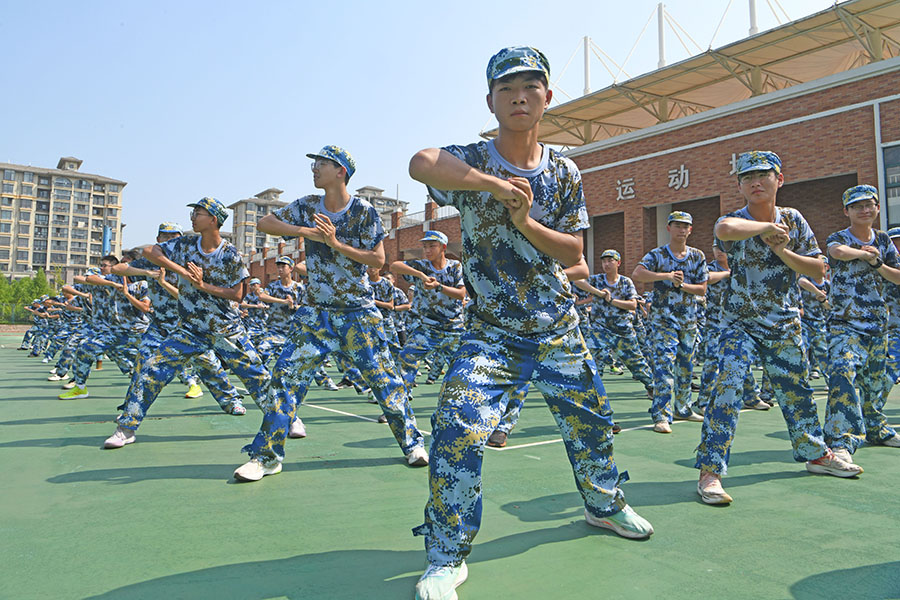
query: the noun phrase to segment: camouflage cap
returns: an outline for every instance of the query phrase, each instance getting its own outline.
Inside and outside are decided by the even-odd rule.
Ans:
[[[355,162],[351,155],[346,150],[334,145],[326,145],[317,153],[311,153],[306,155],[310,159],[323,158],[335,162],[346,169],[348,178],[352,176],[355,172],[356,168]]]
[[[196,207],[204,209],[217,219],[219,225],[222,225],[228,217],[227,211],[224,205],[217,199],[210,197],[203,197],[197,202],[188,204],[189,207]]]
[[[890,228],[887,232],[888,236],[892,239],[900,237],[900,227],[892,227],[894,228]]]
[[[737,176],[753,171],[757,171],[774,170],[776,174],[780,174],[782,162],[780,158],[776,153],[769,151],[750,151],[739,155],[736,162],[736,172]]]
[[[846,207],[857,202],[870,199],[878,201],[877,189],[870,185],[857,185],[846,190],[842,196],[842,202],[844,207]]]
[[[621,261],[621,256],[619,252],[613,249],[608,249],[603,252],[600,257],[601,259],[606,258],[611,258],[617,261]]]
[[[447,235],[442,232],[435,230],[429,230],[424,233],[424,237],[419,240],[423,242],[428,241],[435,241],[440,243],[444,245],[448,245],[448,239]]]
[[[511,74],[530,71],[538,71],[544,74],[549,82],[550,72],[549,61],[543,53],[535,48],[527,46],[505,47],[490,58],[486,71],[488,87],[490,88],[493,81]]]
[[[286,264],[293,268],[295,263],[292,257],[286,255],[282,255],[275,260],[275,264]]]
[[[182,234],[183,230],[179,224],[172,222],[164,222],[159,225],[158,233],[175,233]]]
[[[675,211],[669,214],[667,221],[667,224],[674,222],[679,222],[686,223],[692,225],[693,223],[692,215],[684,211]]]
[[[258,284],[262,284],[261,283],[260,279],[256,278],[252,278],[248,281],[248,285]]]
[[[85,276],[93,275],[100,276],[101,274],[101,270],[97,267],[89,267],[85,272]]]

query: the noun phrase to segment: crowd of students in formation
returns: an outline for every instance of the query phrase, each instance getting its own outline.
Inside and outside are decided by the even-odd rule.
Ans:
[[[468,577],[465,563],[481,521],[481,469],[484,445],[505,446],[532,383],[541,392],[558,425],[584,503],[586,523],[635,539],[650,537],[654,528],[627,504],[619,484],[628,479],[613,459],[613,434],[619,432],[600,377],[617,360],[646,388],[653,431],[669,435],[673,419],[703,422],[696,457],[701,501],[714,505],[733,501],[722,485],[741,408],[782,410],[796,459],[812,472],[850,478],[864,472],[852,457],[863,443],[900,448],[900,439],[882,409],[900,371],[900,230],[880,231],[877,189],[860,184],[822,202],[841,204],[849,226],[828,236],[824,253],[800,212],[775,204],[784,179],[780,157],[772,151],[747,151],[737,159],[737,185],[747,205],[717,220],[712,262],[689,243],[693,216],[679,210],[668,217],[669,243],[645,254],[630,278],[620,273],[621,257],[615,249],[602,252],[599,272],[591,275],[583,256],[582,231],[589,226],[579,171],[569,158],[537,142],[538,124],[551,99],[548,60],[534,47],[510,47],[491,57],[487,70],[488,106],[500,125],[496,140],[422,150],[411,159],[409,171],[439,204],[459,209],[462,241],[460,260],[448,258],[446,234],[427,230],[421,241],[424,258],[385,263],[383,222],[372,205],[346,191],[356,166],[348,151],[330,145],[311,155],[314,186],[325,194],[304,196],[258,221],[260,232],[305,240],[306,262],[277,257],[277,278],[264,287],[248,273],[236,248],[219,236],[227,214],[223,203],[208,196],[191,205],[192,235],[172,223],[161,223],[155,245],[118,257],[108,256],[56,296],[38,298],[29,309],[35,317],[21,347],[55,365],[48,380],[65,382],[61,400],[85,399],[91,367],[105,354],[131,379],[114,432],[103,444],[108,450],[134,443],[139,426],[162,388],[177,375],[191,397],[202,396],[201,380],[225,413],[245,415],[242,397],[249,395],[264,414],[259,432],[244,449],[250,459],[233,473],[239,481],[257,481],[282,470],[286,439],[307,435],[297,413],[311,384],[338,389],[323,367],[330,358],[344,371],[342,382],[378,405],[409,466],[429,466],[430,493],[422,524],[412,531],[425,537],[428,568],[415,588],[418,599],[456,598],[455,588]],[[428,451],[410,403],[420,363],[430,359],[430,383],[446,368]],[[827,381],[828,397],[824,423],[820,423],[809,379],[821,377]],[[694,365],[703,366],[696,401],[691,393]],[[750,365],[763,367],[759,386]],[[236,389],[227,374],[228,370],[244,384]],[[639,296],[634,282],[653,288]]]

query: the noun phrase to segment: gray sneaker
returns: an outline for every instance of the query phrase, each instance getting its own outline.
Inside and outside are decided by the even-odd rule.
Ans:
[[[829,449],[826,455],[820,458],[806,462],[806,468],[809,472],[817,474],[823,474],[846,478],[853,477],[863,473],[863,469],[855,464],[844,461]]]
[[[644,539],[650,537],[654,531],[651,524],[635,512],[627,503],[618,513],[604,517],[596,517],[585,508],[584,514],[586,522],[590,525],[596,527],[610,529],[620,536],[631,539]]]

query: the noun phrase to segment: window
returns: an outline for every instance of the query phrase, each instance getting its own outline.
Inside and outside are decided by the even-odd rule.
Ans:
[[[85,189],[90,190],[91,188],[91,183],[88,181],[81,179],[83,180],[78,180],[75,187],[79,189]]]
[[[38,192],[38,198],[49,199],[50,197],[50,190],[46,189],[39,189]]]
[[[30,172],[24,172],[23,175],[23,181],[27,183],[33,183],[34,181],[34,173]]]
[[[88,232],[83,229],[78,229],[76,228],[72,230],[72,239],[79,239],[86,240],[88,236]],[[75,227],[79,227],[79,224],[75,224]]]
[[[75,264],[82,265],[83,265],[87,263],[87,259],[86,255],[72,255],[71,258],[71,262]]]
[[[49,186],[50,184],[50,179],[47,177],[39,177],[39,185]]]
[[[2,186],[2,192],[10,194],[14,193],[14,185],[16,184],[10,183],[3,183]]]
[[[9,223],[0,223],[0,233],[10,233],[11,231],[11,224]]]
[[[71,197],[71,192],[67,190],[60,190],[58,189],[54,191],[53,198],[60,200],[69,200]]]
[[[76,203],[74,207],[74,213],[76,214],[85,215],[89,214],[89,210],[88,205],[84,204],[80,204]]]
[[[111,229],[110,232],[110,240],[115,242],[117,234],[115,230],[116,229]]]
[[[2,206],[6,206],[10,207],[13,206],[13,198],[9,197],[2,197],[2,199],[0,199],[0,204],[2,204]]]
[[[104,205],[105,203],[105,196],[95,195],[92,198],[93,204],[98,205]]]
[[[19,224],[18,227],[18,233],[24,235],[29,235],[30,233],[30,225],[26,224]]]
[[[48,236],[49,230],[47,227],[42,227],[36,226],[34,230],[34,234],[35,238],[45,238]]]
[[[19,211],[18,215],[19,217],[19,221],[30,221],[31,219],[31,212],[29,211]]]
[[[103,228],[103,221],[101,220],[92,220],[91,224],[91,228],[94,230],[102,230]]]
[[[96,207],[92,207],[92,215],[102,217],[103,215],[103,208]]]
[[[49,212],[50,208],[50,203],[48,202],[44,202],[38,201],[36,204],[36,210],[39,211],[45,212]]]
[[[16,255],[16,260],[21,261],[28,261],[29,257],[29,252],[26,250],[17,250]]]
[[[34,270],[38,270],[44,267],[47,261],[47,252],[34,252],[32,255],[32,262],[34,266]]]
[[[15,271],[18,272],[25,272],[29,270],[27,264],[21,263],[16,263],[15,266]]]
[[[65,265],[67,261],[66,254],[64,253],[51,253],[50,258],[51,263],[61,264]]]
[[[29,248],[30,246],[30,240],[26,237],[24,238],[20,236],[16,238],[16,247],[21,248]]]
[[[52,227],[52,236],[55,237],[68,238],[68,229],[60,227]]]
[[[20,184],[20,195],[34,196],[34,186],[25,184]]]
[[[10,180],[14,181],[16,179],[15,174],[16,174],[14,170],[5,169],[3,173],[3,179],[6,180]]]
[[[74,195],[75,200],[79,201],[86,202],[90,199],[90,194],[86,192],[75,192]]]
[[[11,237],[9,236],[0,236],[0,246],[9,246],[11,243]]]
[[[102,242],[102,232],[95,231],[91,231],[91,241],[98,242]]]
[[[102,253],[102,245],[100,244],[94,244],[92,243],[90,247],[91,253],[93,255],[98,255]]]
[[[32,201],[27,199],[20,199],[19,202],[19,208],[22,209],[31,209],[32,207]]]
[[[115,217],[117,214],[117,210],[113,208],[107,208],[107,216],[111,217]]]
[[[87,252],[87,243],[83,242],[72,242],[70,246],[70,251],[75,252]]]
[[[109,192],[119,192],[119,186],[116,184],[110,184],[109,187]]]
[[[62,177],[58,177],[54,179],[54,185],[58,187],[65,187],[72,188],[72,183],[69,179]]]
[[[102,184],[95,184],[94,187],[94,191],[98,191],[102,192],[105,191],[105,186]]]
[[[46,251],[48,246],[47,240],[35,240],[33,244],[33,250]]]
[[[53,202],[53,210],[59,212],[69,212],[70,205],[67,203],[57,202]]]
[[[8,249],[0,249],[0,259],[5,260],[9,260],[10,256],[10,250]]]
[[[0,219],[9,220],[11,220],[13,211],[11,210],[0,210]]]
[[[895,146],[884,149],[885,189],[885,200],[887,208],[887,212],[888,228],[900,225],[900,146]]]
[[[44,225],[49,224],[49,215],[45,214],[41,214],[39,213],[35,215],[35,223],[38,224]]]
[[[68,249],[68,242],[59,240],[53,240],[51,243],[51,250],[59,250],[64,251]]]

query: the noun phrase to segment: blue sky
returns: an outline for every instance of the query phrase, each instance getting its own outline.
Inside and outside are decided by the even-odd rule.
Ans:
[[[287,2],[8,2],[0,12],[0,34],[5,44],[4,91],[0,96],[0,161],[53,167],[62,155],[82,158],[82,170],[128,181],[124,196],[125,247],[152,242],[158,222],[172,220],[189,227],[187,203],[209,194],[228,204],[273,186],[285,190],[285,201],[314,192],[306,154],[334,142],[354,154],[358,167],[349,188],[373,185],[410,202],[411,210],[421,210],[426,190],[407,175],[408,158],[420,148],[475,141],[480,131],[494,126],[484,101],[486,60],[501,47],[526,44],[538,47],[549,57],[553,82],[577,49],[558,86],[576,98],[584,89],[581,39],[586,35],[616,62],[623,62],[656,7],[656,1],[636,0],[624,3],[603,1],[559,1],[549,13],[547,1],[433,3],[396,1],[327,3]],[[704,50],[746,37],[749,25],[747,0],[734,0],[726,15],[726,0],[669,0],[665,9]],[[624,69],[632,76],[656,69],[658,57],[655,15]],[[831,6],[829,0],[780,0],[792,20]],[[690,56],[672,33],[667,29],[667,59],[670,64]],[[592,89],[608,86],[613,79],[595,57],[591,62]],[[757,0],[761,31],[778,25],[767,0]],[[724,13],[725,18],[713,42],[713,35]]]

